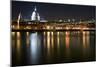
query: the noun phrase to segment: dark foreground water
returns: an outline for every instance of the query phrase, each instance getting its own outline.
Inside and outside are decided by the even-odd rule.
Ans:
[[[59,31],[55,32],[51,32],[47,31],[49,32],[13,32],[11,33],[12,37],[11,48],[12,46],[12,65],[14,66],[19,65],[23,66],[21,65],[29,65],[46,64],[63,63],[73,62],[90,61],[95,61],[95,38],[96,40],[95,35],[95,31],[67,31],[63,32]]]

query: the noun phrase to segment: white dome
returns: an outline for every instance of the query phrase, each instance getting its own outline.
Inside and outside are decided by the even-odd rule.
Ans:
[[[36,6],[32,14],[31,19],[33,21],[40,21],[40,16],[38,12],[37,11]]]

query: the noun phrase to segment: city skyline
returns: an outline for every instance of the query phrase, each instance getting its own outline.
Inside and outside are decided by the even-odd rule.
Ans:
[[[89,6],[83,5],[85,6],[81,5],[72,5],[66,4],[68,5],[62,4],[55,4],[47,3],[33,2],[23,2],[19,1],[21,2],[17,1],[12,1],[12,20],[16,20],[20,12],[21,12],[23,20],[24,19],[30,20],[31,18],[32,13],[34,10],[35,5],[37,7],[37,11],[40,15],[42,20],[58,20],[62,19],[63,20],[70,19],[74,19],[78,20],[81,19],[86,20],[95,19],[95,15],[96,11],[95,12],[96,6]]]

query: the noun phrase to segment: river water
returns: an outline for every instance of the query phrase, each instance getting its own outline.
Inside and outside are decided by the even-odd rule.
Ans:
[[[90,61],[95,61],[95,49],[96,45],[95,41],[96,41],[95,35],[95,31],[62,31],[64,32],[60,31],[45,31],[43,32],[11,32],[11,46],[12,50],[10,51],[12,51],[11,56],[12,54],[12,65],[14,66],[33,65],[48,64],[63,63],[75,62]]]

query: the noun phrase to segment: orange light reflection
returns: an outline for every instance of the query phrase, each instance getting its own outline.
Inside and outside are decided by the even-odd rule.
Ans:
[[[67,32],[66,31],[66,36],[65,41],[66,39],[65,43],[66,41],[66,48],[69,48],[69,40],[70,42],[69,34],[71,33]]]

